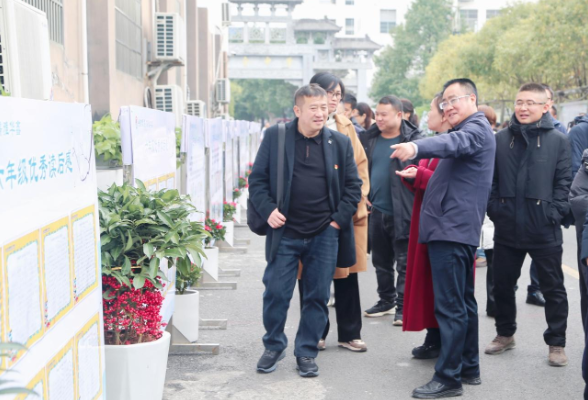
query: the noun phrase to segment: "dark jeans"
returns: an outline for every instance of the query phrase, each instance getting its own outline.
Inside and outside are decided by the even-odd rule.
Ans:
[[[435,314],[438,322],[441,339],[441,348],[440,355],[435,367],[434,380],[453,387],[461,386],[461,377],[475,377],[480,375],[479,360],[477,303],[474,294],[474,264],[476,247],[460,243],[441,241],[433,241],[428,243],[428,248],[431,265],[435,303]]]
[[[357,273],[352,273],[346,278],[333,280],[334,284],[335,310],[336,314],[338,337],[338,342],[348,342],[357,339],[361,339],[362,319],[362,312],[360,302],[358,279]],[[321,338],[326,339],[330,329],[330,322],[327,318],[327,323]],[[302,306],[303,292],[303,283],[299,280],[299,290]]]
[[[402,312],[403,301],[406,273],[406,268],[408,248],[408,239],[397,239],[394,227],[394,217],[384,214],[374,208],[370,218],[369,233],[371,240],[371,246],[372,262],[376,270],[378,288],[377,288],[380,300],[388,303],[397,304],[397,312]],[[396,261],[396,270],[398,277],[396,284],[394,266]]]
[[[536,265],[534,260],[532,260],[530,268],[530,278],[531,282],[529,286],[528,284],[527,290],[528,288],[528,294],[532,294],[538,292],[540,292],[540,287],[538,274]]]
[[[496,302],[496,322],[497,334],[503,336],[512,336],[516,331],[516,310],[515,287],[517,281],[520,276],[522,266],[527,252],[536,263],[540,286],[546,301],[545,312],[548,327],[544,334],[546,344],[554,346],[565,346],[565,334],[567,326],[568,308],[567,296],[564,285],[564,279],[561,265],[563,249],[561,245],[547,248],[529,249],[519,249],[495,243],[494,252],[494,294]]]
[[[339,231],[330,226],[324,231],[311,239],[294,239],[283,237],[280,242],[277,255],[274,260],[267,265],[263,279],[265,290],[263,297],[263,321],[266,332],[263,338],[263,342],[266,349],[274,351],[283,351],[287,346],[287,338],[284,332],[287,314],[295,285],[297,276],[299,261],[304,265],[302,280],[304,284],[304,297],[299,326],[296,337],[294,353],[296,357],[316,357],[318,353],[317,345],[322,333],[328,317],[327,303],[330,295],[330,283],[334,274],[337,259]]]
[[[494,296],[493,292],[494,288],[493,269],[494,249],[489,249],[485,250],[487,264],[486,285],[487,297],[486,314],[495,314],[495,309],[496,309]]]
[[[439,328],[427,328],[427,333],[425,339],[425,345],[428,345],[441,346],[441,337]]]

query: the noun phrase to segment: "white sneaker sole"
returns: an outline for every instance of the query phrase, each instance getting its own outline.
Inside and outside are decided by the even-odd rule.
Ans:
[[[364,312],[364,316],[372,318],[385,316],[386,315],[392,315],[396,314],[396,309],[394,306],[393,308],[387,311],[377,313],[369,314],[366,312]]]

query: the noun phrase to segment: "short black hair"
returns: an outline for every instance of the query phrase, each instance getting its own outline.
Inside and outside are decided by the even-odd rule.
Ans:
[[[547,88],[542,84],[538,83],[531,82],[529,83],[524,84],[519,88],[518,92],[535,92],[533,93],[543,94],[547,96],[545,92]]]
[[[452,85],[458,83],[466,92],[466,94],[474,94],[476,97],[476,106],[478,106],[478,94],[477,89],[475,83],[471,80],[467,78],[458,78],[447,81],[443,86],[443,89],[442,93],[444,93],[447,88]]]
[[[350,104],[352,109],[356,109],[357,107],[357,101],[356,97],[350,94],[346,94],[344,97],[343,103],[345,103]]]
[[[390,105],[398,111],[400,112],[404,112],[404,110],[402,102],[399,98],[393,95],[389,95],[382,97],[377,104]]]
[[[309,84],[317,84],[327,92],[335,89],[337,85],[340,85],[342,97],[343,99],[345,96],[345,86],[340,78],[328,72],[319,72],[312,77]]]
[[[558,111],[555,105],[552,105],[551,108],[553,112],[553,114],[557,115],[556,116],[558,115]]]
[[[317,84],[311,84],[300,87],[295,93],[294,98],[295,104],[298,105],[300,99],[308,97],[326,97],[327,95],[326,91],[321,87]]]
[[[545,90],[549,91],[550,95],[550,100],[554,100],[554,92],[551,87],[548,84],[542,83],[541,84]]]

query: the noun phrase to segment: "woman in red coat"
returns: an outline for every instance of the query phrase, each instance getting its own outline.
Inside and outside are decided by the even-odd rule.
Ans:
[[[420,214],[421,207],[426,187],[438,164],[439,159],[422,159],[417,166],[408,166],[405,170],[396,172],[402,179],[404,184],[415,194],[414,199],[409,239],[408,255],[406,272],[405,295],[403,314],[403,331],[420,331],[427,328],[427,334],[424,344],[413,349],[412,353],[415,358],[424,359],[438,358],[441,343],[438,325],[434,313],[434,301],[431,268],[426,244],[418,243]],[[442,95],[438,93],[432,101],[427,121],[429,130],[436,132],[445,132],[451,127],[439,107]]]

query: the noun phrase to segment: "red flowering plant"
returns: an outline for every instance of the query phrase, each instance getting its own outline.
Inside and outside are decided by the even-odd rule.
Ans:
[[[234,202],[227,202],[225,201],[223,205],[223,221],[226,222],[230,222],[234,220],[234,216],[237,211],[237,204]]]
[[[220,223],[213,219],[210,219],[208,215],[206,216],[204,229],[211,235],[205,238],[205,247],[212,247],[213,241],[220,240],[225,240],[226,228]]]
[[[202,240],[209,236],[202,223],[190,221],[189,216],[196,211],[188,196],[181,196],[177,190],[148,191],[141,181],[137,180],[137,188],[127,184],[111,186],[107,192],[99,191],[98,195],[99,203],[101,252],[103,284],[105,340],[107,344],[123,345],[156,340],[160,337],[162,325],[159,313],[163,299],[160,291],[165,286],[166,274],[160,270],[160,265],[176,266],[178,275],[184,277],[190,276],[193,264],[201,266],[204,254]]]
[[[235,188],[233,191],[233,201],[235,202],[239,199],[242,194],[242,190],[238,189],[240,188]]]
[[[247,188],[249,187],[247,178],[243,177],[239,177],[238,184],[240,189]]]
[[[250,162],[249,164],[248,162],[248,169],[245,173],[245,177],[248,178],[251,174],[253,165],[254,164]]]

